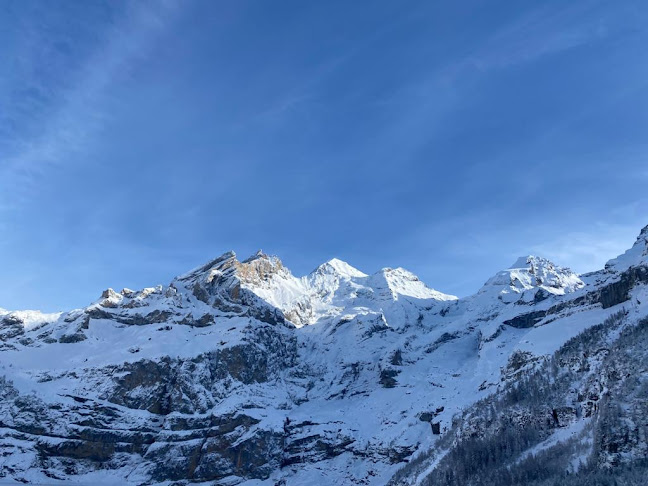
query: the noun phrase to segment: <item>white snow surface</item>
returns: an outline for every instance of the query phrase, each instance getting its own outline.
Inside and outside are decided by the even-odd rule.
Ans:
[[[0,318],[9,318],[17,320],[21,323],[25,330],[31,330],[39,327],[47,323],[54,322],[61,316],[62,312],[50,313],[46,313],[36,310],[25,310],[11,311],[1,308],[0,309]]]
[[[621,255],[607,262],[604,268],[616,271],[621,271],[633,266],[640,265],[648,263],[648,225],[642,229],[642,231],[631,248]]]

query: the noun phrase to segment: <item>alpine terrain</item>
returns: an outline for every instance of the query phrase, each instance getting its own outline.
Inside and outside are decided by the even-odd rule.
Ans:
[[[0,483],[72,484],[359,485],[542,485],[645,484],[648,470],[648,226],[630,249],[597,272],[579,275],[538,256],[523,257],[489,279],[475,295],[460,299],[430,288],[406,269],[386,268],[369,275],[335,258],[303,277],[294,276],[278,258],[260,252],[242,261],[229,252],[163,285],[137,290],[105,290],[98,300],[84,308],[56,314],[0,310]]]

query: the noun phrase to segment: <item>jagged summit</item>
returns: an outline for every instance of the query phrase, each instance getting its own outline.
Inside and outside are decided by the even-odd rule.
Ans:
[[[520,257],[511,268],[511,270],[518,269],[522,271],[520,274],[516,275],[519,279],[520,275],[527,277],[521,283],[526,286],[537,287],[543,287],[556,290],[554,293],[558,293],[571,292],[583,286],[583,283],[578,276],[567,267],[563,267],[559,266],[547,259],[542,257],[531,255]]]
[[[336,274],[345,277],[365,277],[368,275],[361,271],[346,262],[336,258],[333,258],[319,266],[310,274]]]
[[[269,255],[268,254],[263,252],[264,251],[260,249],[255,252],[255,253],[251,255],[241,262],[242,263],[250,263],[256,260],[267,260],[278,259],[278,257]]]
[[[262,249],[259,249],[259,250],[249,257],[241,262],[244,263],[248,263],[255,260],[260,259],[268,259],[271,257],[270,256],[264,253]]]
[[[539,289],[557,296],[573,292],[583,287],[584,283],[578,276],[568,268],[559,266],[547,259],[533,255],[526,255],[518,258],[510,268],[500,271],[488,280],[478,293],[498,292],[503,300],[510,301],[520,299],[520,294],[530,294],[534,297]]]
[[[203,265],[175,278],[173,282],[189,285],[199,282],[208,285],[230,286],[242,282],[252,285],[263,285],[262,282],[269,282],[275,274],[290,275],[289,270],[285,268],[278,257],[267,255],[260,250],[243,261],[238,261],[235,251],[229,251]]]
[[[204,264],[176,277],[176,280],[187,280],[195,278],[200,275],[207,273],[212,270],[216,269],[216,270],[231,266],[236,260],[236,253],[233,251],[228,251]]]

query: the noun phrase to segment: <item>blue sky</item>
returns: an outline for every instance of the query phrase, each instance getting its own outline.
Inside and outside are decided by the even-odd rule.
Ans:
[[[87,305],[107,286],[136,288],[169,282],[172,277],[232,248],[243,258],[258,249],[279,255],[296,275],[305,274],[324,261],[336,256],[369,273],[385,266],[409,268],[435,289],[463,296],[476,291],[487,278],[523,254],[538,253],[580,272],[593,270],[628,247],[648,220],[648,48],[648,4],[643,1],[405,1],[159,1],[135,2],[7,1],[0,2],[0,278],[0,307],[57,310]]]

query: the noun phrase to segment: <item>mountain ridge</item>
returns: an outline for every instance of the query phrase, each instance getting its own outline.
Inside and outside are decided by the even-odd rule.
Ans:
[[[175,278],[167,285],[117,292],[110,288],[87,307],[49,316],[24,313],[0,313],[0,372],[5,400],[0,406],[0,447],[8,454],[0,469],[3,476],[31,482],[54,478],[111,484],[128,481],[139,484],[211,482],[215,484],[384,484],[408,461],[435,447],[440,437],[453,430],[453,417],[532,372],[568,341],[623,310],[629,324],[646,316],[648,233],[644,227],[632,249],[599,271],[580,276],[541,257],[527,256],[490,278],[476,294],[458,299],[429,288],[408,270],[385,268],[370,276],[335,258],[298,278],[276,257],[259,252],[240,262],[231,251]]]

